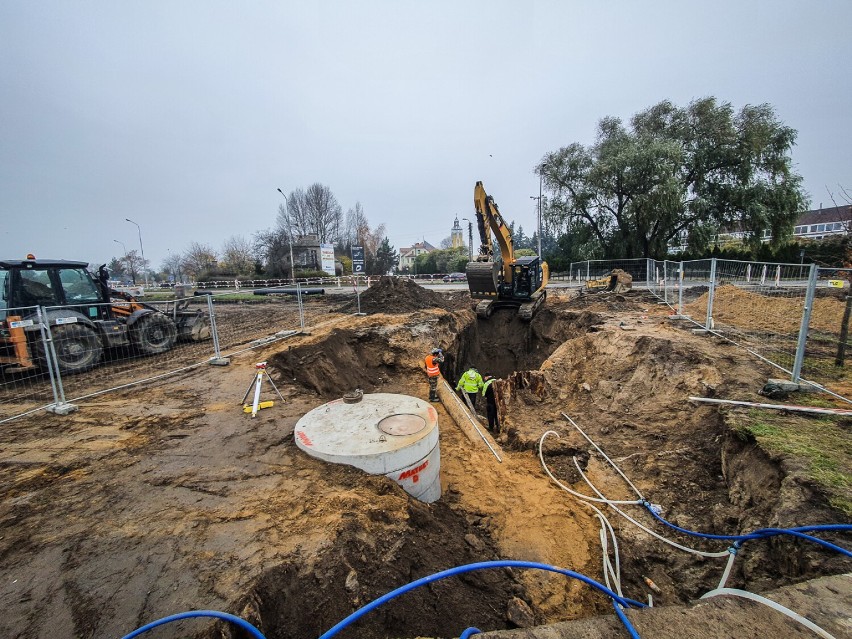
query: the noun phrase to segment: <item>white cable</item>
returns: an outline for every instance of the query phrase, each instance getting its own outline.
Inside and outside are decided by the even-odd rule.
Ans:
[[[597,445],[568,415],[563,412],[562,414],[580,433],[609,463],[628,484],[640,498],[640,500],[644,501],[644,496],[619,468]]]
[[[647,533],[663,542],[681,550],[694,554],[706,557],[723,557],[729,554],[727,550],[713,553],[702,551],[685,546],[668,539],[649,529],[622,511],[612,501],[607,504],[620,515]],[[596,494],[603,498],[602,494],[586,477],[579,465],[575,456],[573,459],[579,473]]]
[[[806,618],[776,602],[751,592],[737,589],[725,588],[718,588],[702,595],[701,600],[718,596],[729,595],[736,596],[751,600],[765,605],[781,613],[799,623],[825,639],[836,639],[835,637]]]
[[[555,431],[549,430],[544,433],[541,438],[539,444],[539,455],[543,468],[548,475],[559,487],[582,500],[589,502],[594,502],[608,504],[641,505],[643,500],[631,500],[613,501],[605,499],[600,499],[574,491],[560,482],[549,470],[546,465],[543,458],[542,445],[544,440],[547,435],[552,434],[559,438],[559,434]]]
[[[550,478],[565,491],[581,498],[581,504],[592,509],[602,525],[599,533],[602,549],[602,570],[606,585],[611,590],[615,590],[619,596],[623,596],[621,588],[620,567],[619,549],[616,535],[609,521],[599,509],[585,500],[594,500],[596,499],[575,492],[565,486],[554,477],[545,463],[542,452],[543,442],[548,434],[554,434],[558,438],[559,434],[554,431],[547,431],[542,436],[539,443],[539,455],[542,466]],[[609,557],[609,537],[611,537],[615,563],[614,567]]]

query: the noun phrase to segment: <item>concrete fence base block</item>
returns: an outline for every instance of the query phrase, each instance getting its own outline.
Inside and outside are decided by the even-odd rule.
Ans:
[[[218,358],[214,357],[209,360],[208,364],[215,366],[226,366],[230,364],[230,358]]]
[[[68,403],[60,403],[56,404],[52,404],[46,408],[47,411],[58,415],[67,415],[72,413],[78,410],[78,406]]]
[[[819,392],[820,389],[810,383],[804,382],[793,382],[789,380],[771,378],[767,380],[766,385],[783,392],[803,392],[808,393],[815,392]]]
[[[674,314],[676,315],[672,315],[667,319],[674,320],[692,320],[691,316],[687,315],[686,315]]]

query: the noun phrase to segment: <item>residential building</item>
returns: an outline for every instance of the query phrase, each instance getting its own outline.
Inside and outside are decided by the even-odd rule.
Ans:
[[[821,208],[803,213],[798,219],[794,228],[794,237],[805,239],[822,239],[827,236],[834,235],[848,235],[852,229],[852,205],[838,206],[825,209]]]
[[[415,244],[411,247],[400,248],[400,259],[398,268],[401,270],[406,270],[413,273],[415,270],[414,266],[416,256],[423,254],[427,254],[438,249],[424,240]]]

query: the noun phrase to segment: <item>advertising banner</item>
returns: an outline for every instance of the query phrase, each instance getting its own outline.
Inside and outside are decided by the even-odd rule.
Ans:
[[[321,260],[321,270],[330,275],[335,276],[335,271],[334,248],[333,244],[320,244]]]

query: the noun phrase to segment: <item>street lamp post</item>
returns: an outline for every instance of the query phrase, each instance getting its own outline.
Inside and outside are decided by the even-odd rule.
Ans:
[[[287,220],[288,232],[288,238],[290,255],[291,267],[291,278],[295,283],[295,274],[293,254],[292,241],[292,232],[289,217],[288,211],[285,218]],[[287,197],[284,193],[279,187],[278,192],[284,197],[285,201],[285,207],[288,203]]]
[[[126,247],[124,243],[118,240],[114,239],[113,241],[120,244],[122,247],[124,252],[122,258],[123,256],[123,261],[127,261],[127,251]],[[133,283],[135,286],[135,273],[132,268],[131,268],[133,279]]]
[[[540,191],[538,196],[530,196],[530,200],[531,199],[537,200],[538,208],[537,215],[538,213],[538,218],[537,222],[538,226],[538,254],[541,259],[542,255],[542,231],[541,227],[542,209],[542,177],[540,174]]]
[[[469,232],[469,258],[472,262],[473,258],[473,243],[472,226],[472,222],[467,218],[462,218],[463,220],[468,222]]]
[[[144,250],[142,242],[141,229],[140,225],[132,220],[126,217],[126,221],[127,221],[137,226],[138,233],[139,237],[140,249],[142,260],[142,265],[145,281],[145,285],[147,289],[148,285],[147,270],[145,264]]]

